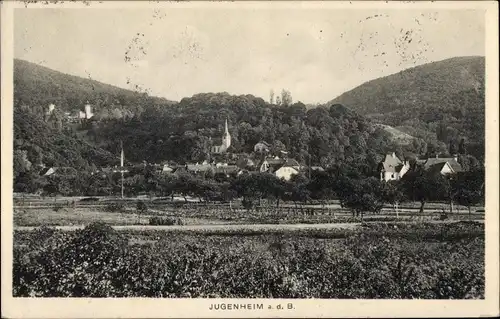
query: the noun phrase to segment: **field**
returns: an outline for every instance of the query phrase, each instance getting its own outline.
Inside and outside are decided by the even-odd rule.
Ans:
[[[366,223],[351,229],[306,229],[271,231],[248,230],[243,232],[224,229],[195,233],[181,229],[168,232],[158,230],[140,231],[125,230],[117,231],[102,223],[94,223],[81,230],[71,231],[56,230],[45,227],[30,231],[15,231],[13,288],[14,296],[65,297],[168,297],[325,298],[394,298],[453,299],[484,298],[484,224],[464,221],[452,223]]]
[[[306,205],[297,208],[293,203],[283,203],[279,209],[272,205],[263,206],[259,209],[248,211],[242,208],[239,203],[227,204],[184,203],[180,202],[173,203],[165,200],[144,200],[147,209],[141,211],[137,211],[138,198],[122,201],[106,198],[88,202],[73,198],[60,198],[56,201],[49,199],[34,199],[22,203],[18,201],[14,209],[14,226],[64,226],[87,225],[95,221],[102,221],[110,225],[149,225],[152,219],[156,217],[178,220],[183,225],[221,225],[284,224],[359,223],[361,218],[354,218],[348,210],[341,208],[337,202],[332,202],[325,205],[320,204]],[[441,203],[427,203],[427,208],[423,214],[418,213],[418,203],[406,203],[396,211],[391,207],[385,207],[380,214],[369,214],[364,216],[363,221],[367,222],[374,221],[384,222],[421,220],[426,221],[440,220],[443,211],[447,212],[449,208],[447,204]],[[475,208],[473,213],[469,214],[465,208],[455,205],[453,213],[447,214],[446,219],[451,220],[484,220],[484,214],[479,208]]]
[[[462,207],[442,218],[449,207],[446,203],[428,203],[425,214],[418,214],[418,203],[407,203],[396,212],[392,207],[385,207],[380,214],[372,214],[356,218],[336,202],[298,206],[284,202],[279,209],[266,203],[259,209],[247,211],[238,203],[222,204],[171,202],[161,199],[139,199],[145,203],[144,209],[139,209],[137,198],[123,201],[110,198],[83,200],[75,198],[17,200],[14,211],[14,296],[61,297],[161,297],[166,298],[189,297],[296,298],[390,298],[456,299],[484,298],[484,215],[478,207],[471,215]]]

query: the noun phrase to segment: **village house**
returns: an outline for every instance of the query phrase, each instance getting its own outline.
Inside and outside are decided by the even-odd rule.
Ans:
[[[168,164],[164,164],[162,168],[162,173],[172,173],[175,169],[176,168],[172,165]]]
[[[46,112],[46,115],[50,115],[54,112],[55,108],[55,105],[53,104],[49,104]]]
[[[77,170],[75,168],[71,167],[47,167],[42,165],[37,173],[41,176],[66,176],[75,175],[77,174]]]
[[[425,160],[417,160],[417,165],[421,165],[425,170],[431,173],[438,173],[442,175],[452,174],[455,173],[462,172],[463,170],[462,166],[458,162],[457,156],[451,157],[444,157],[440,158],[437,154],[435,158],[429,158]]]
[[[193,164],[187,164],[186,167],[187,171],[194,173],[204,173],[208,171],[210,171],[214,172],[214,169],[212,165],[207,163],[197,163]]]
[[[293,175],[295,175],[299,174],[299,170],[295,167],[284,164],[283,166],[282,166],[274,172],[275,176],[279,178],[283,179],[287,181],[290,180]]]
[[[276,157],[272,158],[264,158],[258,166],[259,172],[268,172],[273,174],[279,178],[282,178],[286,180],[290,180],[292,176],[298,174],[300,170],[300,165],[296,160],[288,158],[287,159]]]
[[[39,175],[44,176],[49,176],[53,174],[57,171],[58,168],[56,167],[44,167],[39,171]]]
[[[82,119],[91,119],[94,115],[93,111],[92,113],[92,108],[90,104],[87,103],[84,108],[84,111],[79,111],[79,118]]]
[[[394,152],[391,154],[387,154],[384,159],[379,165],[378,169],[380,176],[380,180],[383,181],[397,180],[401,179],[410,168],[410,165],[408,161],[403,161],[397,157]]]
[[[244,156],[239,156],[241,157],[237,159],[235,163],[235,165],[242,169],[252,169],[255,167],[255,163],[251,158]]]
[[[241,170],[238,166],[234,165],[224,165],[220,166],[216,166],[214,170],[215,174],[224,174],[227,176],[229,176],[231,174],[238,174]]]
[[[261,142],[256,143],[254,147],[254,152],[257,153],[266,153],[270,151],[271,145],[264,141],[259,141]]]

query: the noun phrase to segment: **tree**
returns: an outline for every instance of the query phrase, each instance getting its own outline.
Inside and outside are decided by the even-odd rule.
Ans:
[[[140,215],[142,214],[146,214],[148,210],[147,204],[142,201],[138,201],[136,205],[136,209],[140,222]]]
[[[467,206],[469,215],[471,214],[471,206],[479,204],[484,198],[484,194],[481,190],[477,190],[471,189],[463,188],[458,190],[456,194],[455,199],[459,205]]]
[[[285,197],[287,186],[286,182],[282,179],[279,178],[274,175],[270,174],[266,174],[269,175],[268,179],[269,183],[267,189],[269,193],[269,197],[273,197],[276,201],[276,208],[279,209],[280,207],[280,200],[284,199]]]
[[[292,104],[292,96],[290,92],[284,89],[283,89],[281,93],[281,101],[282,105],[287,106],[288,106]]]
[[[297,203],[304,203],[310,200],[311,193],[307,186],[309,182],[307,178],[300,174],[292,175],[292,176],[288,183],[288,198],[293,201],[297,208]],[[302,211],[303,209],[302,204],[300,207]]]
[[[42,176],[38,175],[38,173],[33,170],[31,170],[24,173],[21,173],[16,176],[14,180],[14,192],[32,193],[36,193],[43,189],[46,183],[46,178]]]
[[[286,151],[286,146],[279,140],[275,140],[271,146],[270,150],[271,154],[277,155],[281,155],[282,150],[283,151]]]
[[[335,195],[335,188],[334,179],[331,175],[326,172],[320,171],[313,171],[311,174],[311,178],[307,186],[311,194],[311,197],[314,199],[323,201],[324,205],[327,200],[333,199]]]
[[[79,188],[80,184],[76,180],[76,175],[70,174],[59,174],[55,173],[47,177],[47,182],[44,186],[44,192],[52,196],[62,195],[67,196],[79,194],[81,192]]]
[[[124,189],[127,196],[136,196],[146,190],[146,180],[143,174],[137,174],[132,176],[131,176],[124,179]]]
[[[484,200],[484,170],[478,169],[473,171],[459,172],[452,181],[452,185],[451,187],[454,194],[454,198],[457,203],[464,206],[468,208],[469,216],[471,213],[471,206],[479,204],[480,202]]]
[[[365,212],[379,213],[383,207],[384,202],[383,197],[382,183],[377,178],[371,177],[363,179],[352,179],[348,177],[343,177],[339,179],[337,188],[341,189],[338,192],[342,207],[346,207],[352,210],[353,216],[361,216],[362,220]]]
[[[458,149],[454,140],[450,139],[449,144],[449,153],[450,155],[454,155],[457,154]]]
[[[470,155],[467,155],[462,154],[458,155],[458,163],[460,163],[464,171],[473,171],[480,170],[481,168],[481,164],[474,156]]]
[[[274,103],[274,97],[275,95],[274,90],[271,89],[270,92],[270,102],[269,102],[272,106]]]
[[[20,174],[28,172],[31,168],[32,164],[28,159],[26,150],[19,150],[19,149],[14,151],[13,158],[14,174],[14,178],[15,178]]]
[[[231,206],[232,200],[237,196],[236,192],[231,188],[231,186],[230,182],[224,182],[220,184],[220,193],[223,201],[228,202],[229,202],[231,208]]]
[[[194,194],[200,198],[203,198],[207,204],[210,200],[217,200],[222,198],[221,194],[220,185],[214,181],[212,180],[198,180],[196,184],[195,182],[196,187],[194,190]]]
[[[410,171],[405,174],[402,180],[402,188],[404,191],[405,195],[408,199],[420,202],[421,205],[419,211],[420,215],[424,212],[424,207],[426,202],[434,200],[442,200],[447,197],[448,189],[448,184],[445,178],[440,173],[432,174],[422,169],[415,169],[417,170]]]
[[[397,213],[397,205],[403,201],[405,199],[403,191],[401,189],[401,183],[398,181],[389,181],[385,183],[384,183],[382,191],[382,198],[385,203],[387,203],[391,204],[396,211]]]
[[[260,198],[260,194],[258,194],[259,191],[257,187],[255,175],[258,175],[255,173],[251,174],[243,174],[237,177],[231,184],[231,188],[237,196],[242,197],[245,208],[249,210],[253,208],[253,203],[255,199]]]
[[[458,148],[458,153],[461,154],[467,154],[466,143],[464,138],[463,137],[460,141]]]
[[[172,201],[173,201],[174,196],[177,184],[177,175],[171,174],[161,174],[158,178],[158,191],[161,196],[170,196]]]
[[[280,96],[277,96],[276,99],[276,105],[281,105],[282,103]]]
[[[188,173],[180,173],[175,180],[175,184],[173,186],[174,190],[180,193],[184,198],[185,202],[187,202],[187,197],[193,195],[200,194],[198,193],[197,192],[198,188],[199,180],[195,178],[195,177]]]

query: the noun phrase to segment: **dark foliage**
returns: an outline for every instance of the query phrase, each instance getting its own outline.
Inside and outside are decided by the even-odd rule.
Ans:
[[[391,224],[347,234],[304,234],[300,236],[273,234],[254,236],[239,235],[225,236],[161,232],[143,233],[150,244],[135,244],[130,241],[136,234],[121,234],[104,225],[91,225],[80,231],[69,233],[46,229],[14,236],[25,244],[14,248],[13,296],[18,297],[217,297],[250,298],[350,298],[457,299],[484,298],[484,236],[483,225],[467,224],[445,225],[427,224],[395,226]],[[463,234],[461,239],[446,240],[455,233]],[[340,241],[330,238],[347,238]]]

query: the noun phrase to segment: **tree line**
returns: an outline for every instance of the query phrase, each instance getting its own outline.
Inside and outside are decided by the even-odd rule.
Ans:
[[[263,201],[279,210],[282,202],[293,202],[298,209],[305,204],[315,202],[326,204],[331,200],[339,200],[342,207],[352,210],[353,216],[362,216],[366,213],[379,213],[385,204],[389,204],[395,206],[408,201],[420,203],[420,213],[424,212],[425,204],[429,202],[439,202],[456,203],[470,208],[484,201],[484,170],[479,169],[448,175],[434,174],[417,167],[407,172],[401,180],[385,182],[374,176],[366,177],[355,167],[341,164],[324,171],[313,171],[308,174],[301,173],[293,176],[288,182],[269,173],[250,173],[236,174],[214,173],[209,171],[204,174],[194,174],[187,171],[176,173],[162,173],[148,167],[127,173],[124,182],[125,196],[129,197],[145,194],[173,199],[176,196],[182,196],[187,202],[189,198],[195,198],[203,202],[229,202],[240,198],[244,207],[250,209],[263,206]],[[121,191],[120,174],[82,173],[75,171],[60,175],[56,174],[35,178],[33,183],[14,186],[18,188],[25,187],[24,191],[37,191],[44,195],[87,196],[118,196]]]

